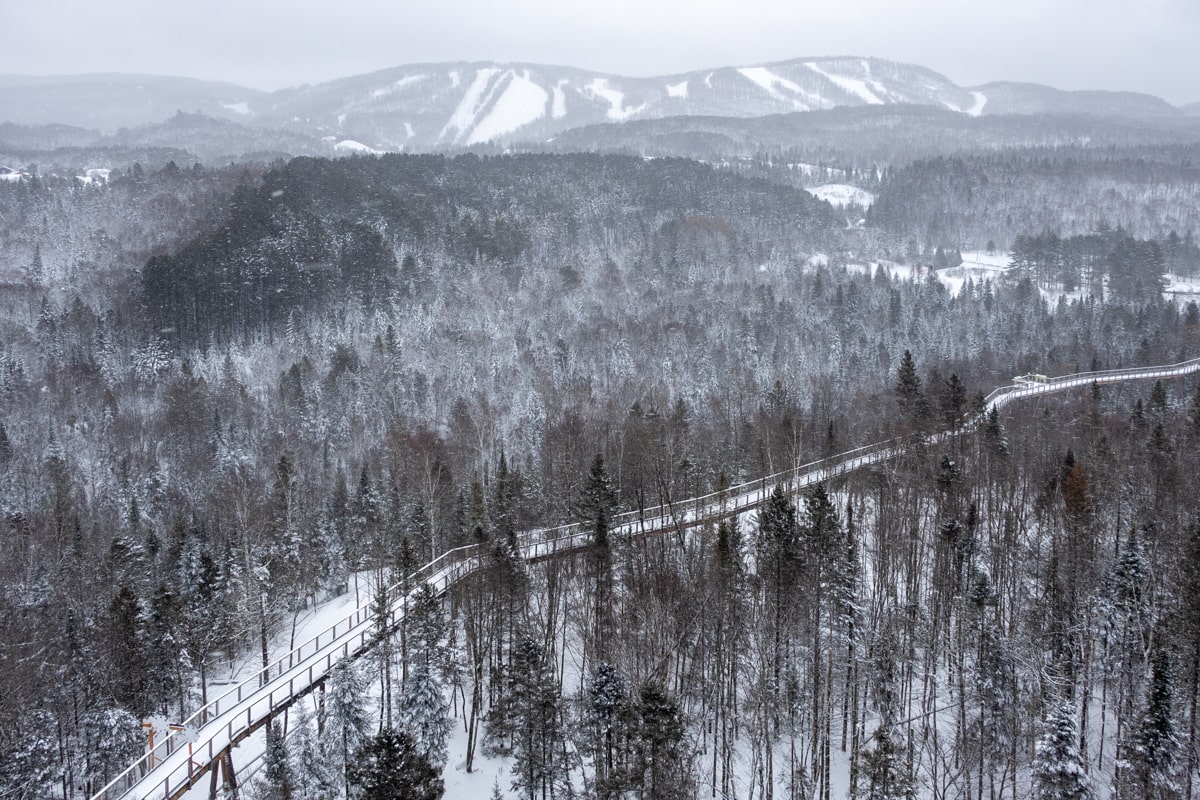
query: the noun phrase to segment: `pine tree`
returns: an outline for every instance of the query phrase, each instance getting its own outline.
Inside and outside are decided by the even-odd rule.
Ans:
[[[353,762],[353,754],[367,742],[371,723],[366,704],[366,685],[356,665],[344,659],[335,667],[330,676],[328,692],[323,710],[324,714],[322,742],[329,766],[337,775],[342,776],[342,783],[348,793],[349,781],[349,770]]]
[[[412,738],[405,732],[386,728],[367,741],[356,752],[347,773],[349,784],[357,789],[354,796],[362,800],[437,800],[444,794],[444,782],[433,765],[420,753]]]
[[[2,421],[0,422],[0,470],[4,469],[12,459],[13,453],[13,448],[6,429]]]
[[[112,679],[112,693],[117,702],[137,715],[144,715],[151,710],[146,698],[146,663],[140,631],[140,607],[136,596],[128,586],[122,584],[110,604],[108,614],[106,640],[109,646],[110,672]]]
[[[634,736],[636,786],[640,783],[640,796],[646,798],[689,798],[690,775],[681,748],[684,730],[682,716],[677,702],[657,683],[647,682],[640,687],[636,707],[637,726]]]
[[[1132,769],[1132,780],[1136,787],[1137,796],[1146,800],[1172,800],[1182,795],[1178,779],[1180,747],[1173,716],[1174,674],[1169,654],[1159,646],[1152,655],[1152,674],[1145,711],[1128,749],[1126,759]]]
[[[401,696],[399,706],[399,716],[415,744],[416,750],[438,770],[445,766],[448,756],[447,745],[450,733],[451,722],[448,703],[442,686],[428,661],[418,661],[410,672]]]
[[[441,600],[428,583],[422,583],[413,593],[408,605],[405,622],[410,664],[423,665],[432,673],[444,679],[448,677],[450,656],[448,647],[446,643],[448,628]]]
[[[587,721],[593,737],[592,747],[595,764],[594,770],[598,792],[605,796],[619,788],[618,771],[622,764],[620,742],[628,732],[624,730],[629,708],[628,681],[622,672],[607,662],[600,662],[595,665],[588,688]]]
[[[871,738],[871,748],[862,754],[865,775],[868,781],[868,791],[866,797],[870,800],[910,800],[914,791],[914,780],[907,768],[906,752],[898,729],[900,702],[897,670],[898,666],[896,624],[894,620],[888,620],[879,634],[874,650],[873,677],[872,683],[879,715],[879,723]]]
[[[302,700],[292,707],[290,722],[290,748],[291,759],[290,770],[294,787],[294,796],[302,800],[323,800],[339,793],[340,778],[329,768],[327,755],[322,749],[314,728],[306,700]]]
[[[989,447],[996,455],[1007,456],[1009,451],[1008,440],[1000,420],[998,410],[994,405],[987,413],[983,428],[983,436]]]
[[[145,746],[145,738],[138,719],[126,709],[112,706],[100,706],[91,709],[84,714],[80,724],[86,756],[87,772],[85,779],[90,785],[89,792],[98,790],[139,757]]]
[[[511,788],[530,800],[555,793],[567,785],[568,774],[563,747],[562,709],[558,686],[542,647],[531,638],[525,637],[517,645],[512,655],[512,714],[514,722],[513,747],[513,779]]]
[[[1037,744],[1032,769],[1034,800],[1092,800],[1095,795],[1078,748],[1078,733],[1071,704],[1064,701],[1052,705],[1045,725],[1045,729]]]
[[[897,381],[894,389],[902,414],[914,429],[920,429],[925,423],[929,416],[928,403],[922,391],[920,378],[917,373],[914,361],[910,350],[905,350],[900,363],[897,374]]]
[[[292,800],[295,795],[291,761],[282,729],[278,721],[273,721],[267,732],[267,743],[264,759],[263,775],[257,785],[255,795],[258,800]]]
[[[601,454],[596,454],[576,502],[576,512],[581,522],[591,534],[594,545],[599,548],[607,548],[611,521],[616,505],[616,492],[612,486]]]
[[[966,390],[957,374],[952,372],[940,389],[938,400],[938,404],[944,424],[955,427],[960,423],[966,408],[967,401]]]

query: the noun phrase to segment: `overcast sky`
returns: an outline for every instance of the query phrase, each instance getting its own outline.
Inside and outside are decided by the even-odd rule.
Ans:
[[[1151,92],[1176,103],[1200,101],[1200,2],[1193,0],[718,0],[309,0],[0,0],[0,22],[5,32],[0,54],[0,73],[37,74],[120,72],[184,75],[269,89],[327,80],[413,62],[463,60],[519,61],[565,65],[638,76],[824,55],[865,55],[924,65],[965,86],[995,80],[1035,81],[1066,89],[1115,89]]]

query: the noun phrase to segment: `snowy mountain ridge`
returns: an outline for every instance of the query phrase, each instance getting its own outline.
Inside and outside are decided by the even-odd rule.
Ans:
[[[744,117],[824,109],[845,105],[926,104],[966,112],[978,105],[973,94],[925,68],[866,58],[818,58],[742,67],[729,67],[647,78],[632,78],[555,66],[485,62],[411,65],[277,93],[250,107],[259,123],[281,128],[301,128],[326,135],[345,135],[375,148],[396,150],[468,146],[489,142],[545,140],[560,132],[583,125],[672,116],[709,115]]]
[[[628,77],[568,67],[519,63],[465,62],[415,64],[268,93],[227,84],[168,77],[113,75],[45,77],[0,76],[0,120],[25,125],[56,123],[112,130],[157,122],[182,109],[259,128],[278,129],[335,142],[355,142],[370,150],[423,150],[457,148],[487,143],[544,142],[567,130],[602,123],[698,116],[744,118],[854,106],[923,105],[972,116],[1073,110],[1117,116],[1172,116],[1184,113],[1154,96],[1112,92],[1065,92],[1033,84],[996,84],[968,89],[927,68],[872,58],[841,56],[797,59],[746,66],[732,66],[652,77]]]

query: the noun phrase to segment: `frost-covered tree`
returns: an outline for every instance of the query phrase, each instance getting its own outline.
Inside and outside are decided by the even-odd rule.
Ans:
[[[581,523],[590,534],[593,542],[598,549],[608,547],[608,538],[612,516],[617,504],[616,491],[613,487],[602,454],[596,454],[576,501],[576,513]]]
[[[353,754],[368,740],[371,721],[367,707],[366,684],[357,666],[348,660],[343,660],[332,671],[324,707],[322,747],[327,756],[327,763],[332,771],[344,779],[339,782],[348,793],[349,781],[349,770],[353,762]]]
[[[306,700],[302,700],[293,706],[290,721],[289,748],[291,759],[290,770],[294,788],[294,796],[300,800],[320,800],[331,797],[340,791],[341,778],[329,768],[327,753],[321,747]]]
[[[1129,795],[1150,800],[1170,800],[1181,797],[1182,788],[1178,779],[1180,747],[1173,714],[1174,688],[1174,674],[1169,654],[1159,646],[1152,655],[1152,673],[1145,710],[1125,752],[1125,759],[1129,766],[1131,774],[1129,778],[1132,788]]]
[[[411,670],[403,688],[399,703],[399,718],[412,738],[418,752],[439,770],[445,765],[448,755],[447,746],[451,726],[450,711],[443,687],[430,663],[419,660]]]
[[[646,682],[639,689],[634,713],[637,723],[631,733],[633,753],[633,786],[640,789],[641,797],[665,800],[669,798],[685,798],[690,796],[691,775],[683,749],[684,721],[678,702],[664,691],[662,687],[652,682]]]
[[[1044,730],[1037,743],[1032,770],[1034,800],[1093,800],[1095,794],[1078,747],[1078,731],[1070,702],[1060,701],[1051,706],[1045,724]]]
[[[348,772],[349,784],[355,788],[354,796],[366,800],[437,800],[444,794],[444,783],[437,770],[420,751],[410,736],[406,732],[385,728],[356,751]]]
[[[591,732],[595,779],[598,792],[603,795],[620,787],[619,771],[623,764],[623,741],[628,735],[629,711],[628,680],[616,667],[606,662],[599,662],[594,667],[588,689],[585,723]]]
[[[552,670],[542,647],[530,637],[524,637],[513,651],[511,664],[513,736],[513,777],[511,788],[530,800],[551,795],[568,783],[568,775],[564,749],[561,698]]]
[[[278,721],[274,721],[268,729],[266,750],[264,756],[263,774],[254,787],[254,794],[257,800],[293,800],[296,794],[291,760],[282,727]]]
[[[145,746],[144,733],[137,718],[126,709],[115,707],[98,707],[88,711],[81,721],[85,753],[86,779],[93,790],[97,790],[136,759]]]

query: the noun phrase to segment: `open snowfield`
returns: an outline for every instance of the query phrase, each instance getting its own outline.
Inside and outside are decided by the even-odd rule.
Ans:
[[[843,90],[871,105],[881,105],[885,102],[873,91],[868,86],[866,82],[860,79],[837,75],[824,70],[813,62],[806,62],[805,66],[829,80]]]
[[[354,140],[347,139],[338,142],[334,145],[334,149],[340,152],[364,154],[369,155],[376,155],[382,152],[364,144]]]
[[[1200,276],[1186,277],[1174,275],[1169,275],[1165,294],[1166,298],[1173,298],[1181,302],[1200,301]]]
[[[528,70],[521,74],[513,74],[504,89],[501,95],[484,118],[477,123],[467,139],[467,144],[476,144],[500,137],[542,117],[551,98],[545,90],[530,79]]]
[[[826,184],[818,186],[805,188],[809,193],[821,200],[827,201],[836,208],[843,208],[853,205],[865,208],[871,206],[875,200],[875,195],[860,188],[844,184]]]

